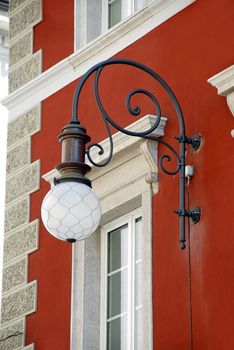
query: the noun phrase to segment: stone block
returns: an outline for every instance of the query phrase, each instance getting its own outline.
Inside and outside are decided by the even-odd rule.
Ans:
[[[10,0],[9,3],[9,9],[10,13],[15,10],[20,6],[28,0]]]
[[[23,350],[34,350],[35,349],[34,344],[31,344],[27,346],[22,349]]]
[[[6,204],[8,204],[12,201],[23,195],[27,194],[32,193],[39,189],[40,183],[40,163],[41,162],[37,161],[24,168],[22,171],[18,172],[14,175],[9,178],[6,183]]]
[[[11,260],[30,253],[38,249],[38,227],[39,223],[37,219],[26,226],[19,230],[11,234],[5,238],[4,243],[4,251],[3,260],[5,264],[11,261]]]
[[[8,151],[7,156],[7,168],[6,166],[7,175],[9,175],[12,173],[29,164],[31,159],[31,148],[30,139],[26,139],[26,140],[16,146],[10,150]]]
[[[4,339],[11,335],[16,333],[16,332],[20,333],[16,336],[13,336],[0,343],[0,349],[3,350],[13,350],[18,349],[23,347],[24,343],[25,323],[25,319],[18,320],[20,321],[15,322],[8,326],[1,328],[0,333],[0,339]]]
[[[30,30],[17,40],[11,43],[9,50],[9,64],[11,68],[17,63],[29,56],[31,56],[33,52],[33,32],[34,31]]]
[[[21,226],[29,222],[29,200],[28,196],[27,196],[10,206],[5,210],[5,231],[6,235],[10,231],[15,229],[19,226]]]
[[[41,59],[42,55],[40,50],[25,61],[19,66],[18,67],[14,69],[9,71],[9,92],[12,92],[16,90],[37,76],[41,73]]]
[[[27,259],[26,257],[22,259],[11,264],[4,268],[3,269],[2,289],[3,293],[8,292],[12,289],[20,286],[27,283],[27,270],[28,266],[27,263]]]
[[[10,17],[10,39],[12,39],[24,31],[32,27],[38,23],[42,20],[42,1],[40,0],[33,0],[29,2],[28,2],[23,6],[14,14]]]
[[[25,137],[28,136],[32,135],[39,131],[41,127],[41,121],[40,123],[41,118],[40,105],[38,105],[33,108],[27,112],[23,114],[15,120],[10,123],[8,127],[8,148]]]
[[[37,285],[37,281],[33,281],[15,292],[3,297],[2,299],[1,320],[2,324],[11,321],[15,320],[17,318],[25,316],[32,313],[36,311],[36,305]]]

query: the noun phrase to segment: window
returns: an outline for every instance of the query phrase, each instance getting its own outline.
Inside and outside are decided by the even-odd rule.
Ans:
[[[100,314],[101,320],[100,349],[117,350],[135,350],[142,349],[142,251],[142,218],[139,210],[103,227],[101,231],[101,310]]]
[[[144,0],[103,0],[104,15],[105,13],[106,13],[105,9],[107,9],[107,16],[103,18],[103,30],[109,29],[124,19],[141,9],[143,1]],[[107,22],[108,20],[108,24],[107,26]]]
[[[75,0],[75,49],[79,49],[111,28],[120,22],[133,14],[142,8],[146,0],[79,0]]]

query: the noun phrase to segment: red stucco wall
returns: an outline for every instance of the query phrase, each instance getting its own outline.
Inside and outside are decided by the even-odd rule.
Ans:
[[[133,59],[151,67],[165,79],[174,91],[184,111],[188,136],[198,132],[203,136],[203,145],[199,151],[188,156],[188,162],[195,165],[196,175],[191,181],[189,188],[190,196],[190,206],[200,206],[202,210],[202,220],[195,226],[191,225],[192,306],[193,310],[193,350],[223,350],[234,348],[233,327],[234,295],[234,245],[232,217],[234,213],[233,196],[233,181],[234,141],[229,134],[233,126],[233,120],[224,98],[217,95],[217,91],[207,83],[207,79],[233,63],[233,49],[232,45],[234,4],[232,0],[209,0],[203,1],[199,0],[120,53],[118,57]],[[179,250],[178,219],[172,211],[178,207],[178,178],[165,175],[160,170],[159,191],[153,201],[153,291],[154,313],[154,350],[180,350],[189,349],[189,297],[188,248],[184,251]],[[38,311],[27,318],[27,341],[36,343],[37,350],[54,349],[65,350],[69,349],[69,343],[71,263],[71,247],[49,235],[41,223],[40,230],[40,250],[29,257],[29,279],[38,279]],[[73,45],[73,1],[60,2],[44,0],[44,21],[35,28],[34,35],[35,50],[43,47],[43,67],[46,69],[71,53]],[[41,158],[41,174],[47,173],[60,161],[60,146],[55,138],[71,116],[72,95],[76,83],[72,83],[42,103],[42,131],[33,137],[32,150],[33,160]],[[131,124],[133,118],[125,113],[121,98],[133,87],[153,87],[152,80],[146,80],[140,73],[139,78],[132,75],[130,70],[123,69],[124,74],[118,74],[118,82],[113,69],[104,76],[102,93],[108,111],[123,125]],[[90,93],[82,96],[80,116],[94,142],[106,138],[105,130],[97,118],[97,112],[92,95],[92,87],[89,83]],[[154,92],[159,95],[163,113],[169,120],[166,132],[166,140],[171,141],[174,135],[178,134],[178,126],[175,115],[168,99],[159,90],[154,88]],[[40,192],[32,194],[31,220],[39,217],[41,202],[49,187],[42,179]],[[150,103],[144,99],[142,113],[154,112]],[[116,112],[116,101],[120,109]],[[160,155],[164,151],[160,146]]]

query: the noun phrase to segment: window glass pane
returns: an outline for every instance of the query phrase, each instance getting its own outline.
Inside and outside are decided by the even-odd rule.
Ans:
[[[108,233],[108,273],[112,272],[118,269],[127,265],[127,261],[128,255],[127,257],[128,243],[128,233],[127,231],[128,225],[125,225],[121,227]]]
[[[121,314],[127,311],[127,292],[128,294],[127,277],[128,270],[127,268],[123,270],[109,276],[108,277],[108,289],[107,318],[109,319],[113,317]]]
[[[107,328],[107,349],[110,350],[127,350],[127,316],[125,315],[122,317],[120,317],[109,322],[108,321]]]
[[[110,2],[109,0],[108,11],[108,27],[110,28],[121,21],[122,15],[122,9],[121,11],[122,5],[122,1],[120,0],[111,0]]]

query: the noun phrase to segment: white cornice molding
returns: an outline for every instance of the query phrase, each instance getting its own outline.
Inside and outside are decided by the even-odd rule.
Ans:
[[[183,9],[197,0],[154,0],[140,11],[111,29],[90,43],[82,49],[77,51],[38,76],[34,79],[12,93],[1,101],[4,106],[8,108],[9,112],[9,121],[11,121],[34,106],[84,74],[90,68],[95,64],[103,60],[108,59],[122,50]]]
[[[208,79],[208,82],[213,86],[217,88],[218,92],[219,95],[226,96],[228,106],[233,116],[234,116],[234,65],[232,65],[214,76]],[[231,135],[234,139],[234,128],[231,132]]]
[[[143,139],[136,137],[132,137],[122,133],[123,132],[118,132],[112,135],[113,141],[113,157],[119,154],[123,151],[126,153],[126,149],[132,147],[138,143],[140,148],[140,143]],[[147,115],[126,127],[126,130],[134,132],[138,132],[150,129],[155,122],[155,115]],[[103,148],[104,152],[103,156],[99,156],[97,148],[93,148],[91,155],[93,161],[97,163],[105,160],[109,153],[109,137],[98,144]],[[148,144],[146,149],[142,150],[143,155],[146,159],[149,165],[149,173],[153,170],[156,174],[157,164],[152,165],[153,161],[155,163],[156,159],[152,160],[150,145]],[[106,168],[96,168],[90,163],[86,156],[86,163],[93,169],[90,174],[89,178],[90,177],[92,181],[99,177],[101,172],[107,172],[110,170]],[[158,127],[151,134],[151,136],[160,137],[164,136],[164,130],[167,122],[167,118],[162,117]],[[55,168],[42,176],[43,179],[53,185],[53,180],[55,177],[59,177],[59,173]],[[158,181],[157,176],[152,175],[149,181],[149,175],[150,174],[146,174],[146,182],[151,183]]]
[[[220,95],[228,96],[227,95],[227,94],[234,90],[234,65],[231,66],[220,72],[214,76],[208,79],[208,82],[213,86],[217,88],[219,96]]]

